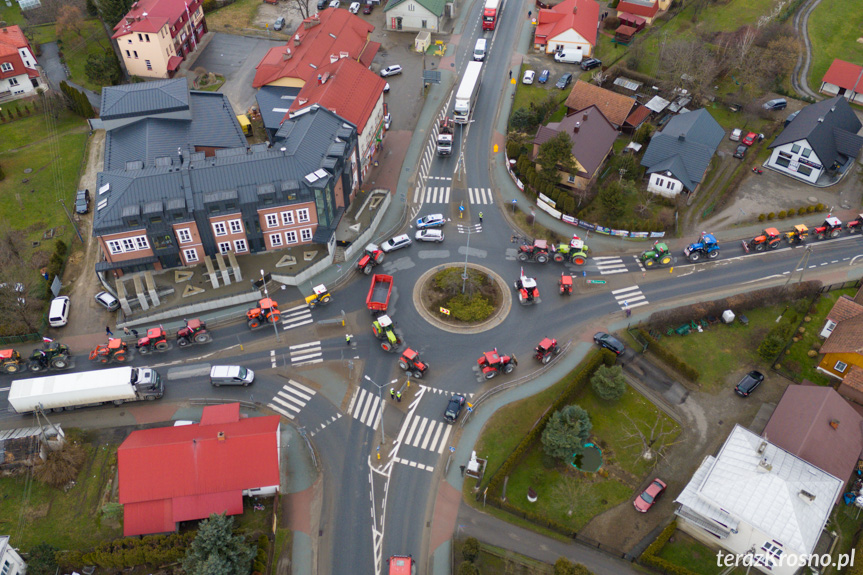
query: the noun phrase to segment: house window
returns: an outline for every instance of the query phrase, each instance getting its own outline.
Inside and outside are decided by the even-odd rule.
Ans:
[[[811,175],[813,170],[809,167],[802,164],[798,166],[797,172],[805,176],[807,176]]]
[[[139,236],[135,238],[136,248],[138,250],[145,250],[149,248],[149,244],[147,240],[146,236]]]
[[[141,35],[139,32],[138,37],[139,42],[143,42],[143,40],[142,33]]]
[[[427,20],[422,20],[421,23],[421,28],[423,28],[423,29],[427,27]]]
[[[107,243],[110,252],[113,254],[123,253],[123,250],[120,241],[116,240],[108,240]]]
[[[188,243],[192,241],[192,237],[191,233],[189,229],[178,229],[177,232],[178,241],[181,243]]]
[[[133,51],[134,57],[136,59],[138,59],[138,56],[137,51]]]
[[[672,180],[669,180],[667,183],[666,188],[670,190],[671,190],[674,188],[674,184]]]
[[[569,175],[568,178],[568,182],[570,183],[574,183],[575,181],[575,176],[573,175]]]
[[[297,210],[297,214],[298,222],[301,223],[305,223],[310,221],[309,216],[309,210],[307,209],[299,209],[301,210]]]
[[[292,244],[297,243],[297,233],[294,231],[290,231],[285,233],[285,237],[287,244]]]
[[[150,42],[149,35],[147,34],[143,35],[145,36],[145,40],[146,42]]]
[[[803,150],[803,151],[801,154],[802,157],[807,158],[811,155],[812,150],[807,148]]]
[[[847,364],[841,361],[837,361],[837,362],[834,367],[834,370],[840,373],[844,373],[847,368]]]
[[[123,247],[123,251],[128,252],[135,251],[135,243],[133,238],[125,238],[121,240]]]
[[[837,324],[831,320],[828,319],[824,331],[831,333],[835,328]]]
[[[247,244],[245,239],[239,239],[234,241],[234,245],[236,253],[243,253],[248,251]]]
[[[311,241],[312,237],[312,232],[311,228],[306,228],[301,230],[301,240],[305,242]]]
[[[790,164],[790,160],[786,158],[782,157],[777,157],[775,163],[777,165],[785,168],[789,168]]]
[[[278,234],[272,234],[268,237],[270,237],[270,242],[273,247],[278,247],[283,245],[282,237],[281,234],[276,233]]]
[[[414,11],[415,9],[415,5],[413,3],[409,3],[411,4],[408,4],[408,11]]]
[[[152,70],[151,60],[145,60],[145,62],[147,70]]]
[[[17,79],[17,78],[12,77],[14,78],[9,78],[9,82],[10,86],[17,86],[19,83]]]
[[[184,250],[184,257],[187,262],[195,262],[199,261],[196,249],[192,248],[193,249],[188,249]]]
[[[220,236],[227,235],[227,231],[226,226],[224,222],[217,222],[213,224],[213,229],[216,236]]]
[[[277,227],[278,225],[278,218],[277,214],[266,214],[266,225],[268,228]]]
[[[281,214],[283,225],[292,225],[294,222],[294,215],[292,211],[288,211],[284,212],[281,212]]]
[[[783,552],[782,548],[774,543],[770,542],[766,542],[761,548],[766,552],[768,559],[779,559]]]
[[[218,244],[219,251],[222,255],[228,253],[231,249],[231,243],[229,242],[222,242]]]
[[[791,149],[791,151],[793,154],[797,154],[800,152],[801,148],[801,146],[797,144],[794,144]]]
[[[132,39],[130,38],[128,38],[127,42],[128,44],[132,44]]]
[[[7,72],[12,70],[13,69],[13,65],[11,63],[5,62],[1,64],[0,63],[0,68],[3,72]]]
[[[227,223],[229,223],[231,233],[236,234],[243,233],[243,229],[241,220],[231,220]]]
[[[127,58],[131,58],[131,55],[129,50],[124,51],[126,52],[126,56]]]
[[[657,186],[660,187],[663,185],[665,180],[662,178],[657,178],[656,183]]]

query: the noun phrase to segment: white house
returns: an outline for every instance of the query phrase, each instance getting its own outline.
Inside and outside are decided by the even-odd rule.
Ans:
[[[0,535],[0,574],[5,575],[24,575],[26,572],[26,564],[16,550],[9,545],[9,536]]]
[[[3,27],[0,31],[0,97],[8,96],[21,97],[34,93],[36,89],[42,86],[39,69],[28,40],[24,35],[20,27],[16,25]]]
[[[768,147],[772,149],[772,153],[765,165],[779,172],[811,184],[815,183],[826,172],[842,172],[850,166],[863,146],[863,138],[857,134],[863,126],[843,95],[832,98],[804,107]]]
[[[436,32],[440,31],[446,0],[396,0],[387,4],[385,10],[385,22],[387,30],[412,32],[423,31]]]
[[[547,54],[553,54],[557,52],[575,53],[580,52],[583,58],[592,56],[597,37],[597,31],[599,11],[599,4],[594,0],[566,0],[548,9],[541,9],[537,15],[534,43],[534,48]]]
[[[753,566],[761,571],[775,575],[793,575],[800,568],[799,557],[813,553],[833,507],[843,488],[843,481],[769,442],[743,427],[736,425],[717,455],[706,457],[675,502],[681,504],[676,511],[679,528],[704,543],[753,562]]]

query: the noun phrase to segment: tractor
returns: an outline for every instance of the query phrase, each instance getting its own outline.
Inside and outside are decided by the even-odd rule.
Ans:
[[[561,295],[571,295],[573,290],[573,285],[572,276],[568,274],[562,273],[559,282],[559,291]]]
[[[849,234],[853,234],[859,231],[863,230],[863,214],[859,214],[855,220],[851,221],[846,224],[846,229],[848,230]]]
[[[670,253],[668,246],[665,243],[655,242],[652,248],[643,252],[638,258],[644,267],[652,267],[658,264],[658,265],[667,266],[673,262],[673,258]]]
[[[319,305],[326,305],[331,302],[332,297],[328,290],[323,283],[313,288],[313,294],[305,298],[306,303],[311,309]]]
[[[165,330],[161,326],[148,329],[146,335],[138,340],[136,347],[137,351],[142,355],[146,355],[155,351],[162,352],[167,351],[170,347]]]
[[[553,260],[558,263],[568,262],[580,266],[585,264],[588,256],[589,248],[578,236],[573,236],[569,245],[564,244],[560,244],[556,246],[552,245],[553,256]]]
[[[101,363],[108,363],[117,362],[122,363],[127,360],[128,352],[128,345],[119,338],[110,338],[107,344],[103,345],[99,345],[89,354],[89,360]]]
[[[71,354],[68,346],[57,342],[51,342],[43,345],[42,349],[34,350],[30,357],[28,364],[30,371],[37,372],[53,369],[61,370],[70,367],[70,363]]]
[[[684,253],[691,262],[695,262],[704,257],[711,259],[718,258],[720,247],[714,235],[702,231],[700,238],[685,248]]]
[[[480,371],[485,379],[492,379],[500,372],[507,374],[511,373],[517,365],[517,358],[513,355],[501,355],[495,347],[492,351],[486,352],[477,360]]]
[[[4,350],[0,350],[0,371],[9,374],[18,373],[27,370],[27,363],[23,359],[18,352],[12,349],[6,349]]]
[[[517,258],[520,262],[534,261],[538,263],[546,263],[549,259],[549,248],[547,240],[535,239],[533,244],[523,243],[519,248],[519,252]]]
[[[561,352],[556,339],[546,337],[542,339],[540,343],[534,349],[535,353],[533,357],[544,364],[550,363],[552,357],[557,355]]]
[[[523,305],[527,305],[541,302],[539,296],[539,292],[535,278],[532,278],[524,276],[522,271],[520,278],[514,282],[514,286],[518,293],[519,297],[519,302]]]
[[[210,342],[212,339],[206,328],[206,323],[199,319],[187,320],[184,319],[184,326],[178,330],[177,337],[177,343],[179,347],[186,347],[195,344],[202,344]]]
[[[824,223],[820,226],[813,229],[813,233],[818,240],[822,240],[828,237],[830,238],[834,238],[840,235],[843,224],[838,218],[828,215]]]
[[[403,370],[407,375],[416,379],[422,379],[429,368],[429,364],[420,359],[418,352],[410,348],[406,348],[402,354],[398,362],[399,368]]]
[[[757,252],[761,252],[767,249],[775,249],[779,247],[782,239],[782,236],[776,228],[768,228],[763,230],[762,234],[754,238],[747,243],[745,240],[742,240],[744,250],[748,253],[751,249]]]
[[[361,270],[365,275],[369,275],[374,267],[384,261],[385,254],[376,244],[370,243],[365,248],[364,255],[357,261],[357,269]]]
[[[248,327],[253,330],[259,328],[268,323],[277,323],[280,319],[280,313],[277,302],[269,298],[264,298],[258,301],[258,307],[249,309],[246,314]]]
[[[381,341],[381,347],[384,351],[391,352],[397,351],[403,342],[395,330],[393,322],[389,316],[384,314],[380,316],[372,322],[372,331],[374,336]]]
[[[802,224],[798,225],[795,225],[791,231],[784,233],[784,237],[788,243],[792,245],[797,244],[802,244],[808,236],[808,230],[807,226]]]

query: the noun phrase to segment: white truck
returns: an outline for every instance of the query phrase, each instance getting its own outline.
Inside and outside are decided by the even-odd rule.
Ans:
[[[148,368],[120,367],[104,370],[62,374],[13,381],[8,396],[11,410],[20,414],[27,414],[38,409],[45,412],[54,411],[72,410],[76,408],[111,403],[117,406],[127,402],[146,400],[154,400],[162,397],[164,393],[162,378],[156,370]]]
[[[444,118],[439,121],[439,126],[437,138],[437,145],[436,149],[438,155],[451,155],[453,142],[453,131],[452,121],[448,118]]]
[[[456,93],[454,107],[454,121],[460,124],[464,124],[468,123],[478,92],[480,85],[480,76],[482,69],[482,62],[470,61],[467,65],[464,75]]]

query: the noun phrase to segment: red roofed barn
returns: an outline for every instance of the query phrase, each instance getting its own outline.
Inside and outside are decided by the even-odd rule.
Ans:
[[[634,16],[643,18],[647,24],[651,24],[658,14],[661,8],[660,4],[655,0],[621,0],[618,4],[616,8],[618,16],[622,18],[625,16],[630,19]]]
[[[843,61],[844,60],[835,59],[825,74],[821,85],[820,92],[832,96],[841,95],[851,102],[859,104],[863,104],[863,66]]]
[[[179,522],[203,519],[214,513],[241,514],[243,510],[243,496],[276,494],[280,485],[279,445],[280,417],[276,416],[241,418],[238,403],[205,407],[200,424],[134,431],[118,449],[119,502],[124,505],[124,536],[131,536],[175,531]]]
[[[547,54],[564,51],[569,52],[581,51],[582,57],[590,57],[593,53],[593,48],[596,43],[599,18],[599,4],[594,0],[566,0],[549,9],[541,9],[537,17],[534,45],[536,50],[542,50]]]
[[[18,25],[3,27],[0,31],[0,98],[8,96],[22,97],[32,93],[38,88],[42,86],[36,60],[29,43]]]
[[[133,76],[156,78],[171,78],[187,55],[196,50],[201,39],[207,31],[202,4],[204,0],[138,0],[133,3],[131,8],[121,21],[114,26],[115,34],[111,37],[116,41],[128,73]]]

